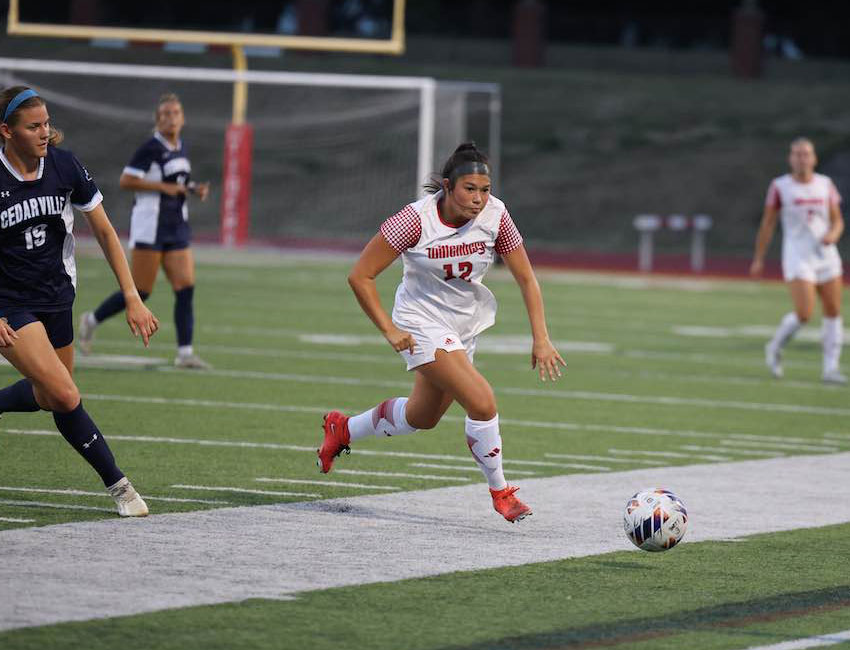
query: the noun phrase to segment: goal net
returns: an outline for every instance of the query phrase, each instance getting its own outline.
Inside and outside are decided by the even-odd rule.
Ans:
[[[474,139],[491,157],[498,170],[499,142],[499,89],[496,85],[437,81],[427,78],[258,72],[236,73],[230,70],[7,59],[0,59],[0,80],[3,86],[23,84],[33,87],[46,99],[53,124],[65,132],[64,146],[74,152],[92,172],[105,198],[105,205],[115,225],[126,234],[133,195],[118,188],[118,177],[137,147],[152,134],[156,102],[161,94],[172,91],[180,96],[187,120],[182,136],[187,145],[195,181],[211,180],[212,191],[208,202],[190,201],[189,212],[195,234],[201,239],[216,240],[220,237],[222,180],[225,134],[232,117],[233,81],[238,78],[248,81],[247,121],[254,133],[250,203],[250,239],[272,243],[312,240],[362,241],[373,234],[382,220],[421,194],[423,184],[461,140]]]

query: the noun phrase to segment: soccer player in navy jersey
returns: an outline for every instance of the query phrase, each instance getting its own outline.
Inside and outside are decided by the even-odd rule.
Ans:
[[[153,290],[159,267],[163,268],[175,294],[174,318],[177,335],[177,351],[175,366],[188,369],[210,369],[209,365],[194,353],[192,344],[194,327],[193,298],[195,280],[194,261],[190,243],[191,234],[186,203],[187,194],[196,194],[203,202],[209,194],[209,183],[191,182],[191,166],[185,146],[180,136],[185,120],[182,104],[176,94],[168,93],[160,97],[155,114],[156,129],[153,135],[138,149],[120,177],[120,188],[136,192],[131,216],[130,239],[132,274],[141,298],[145,301]],[[95,311],[83,313],[78,328],[79,347],[85,355],[91,351],[93,335],[97,325],[125,308],[124,295],[119,291],[106,298]]]
[[[83,408],[79,391],[73,380],[73,336],[72,312],[76,283],[72,206],[83,212],[115,276],[127,305],[126,317],[132,332],[147,344],[158,328],[158,320],[144,305],[136,289],[121,244],[102,204],[103,199],[90,173],[71,152],[56,148],[63,136],[51,126],[47,106],[34,90],[20,85],[3,90],[0,99],[2,149],[0,153],[0,352],[25,378],[0,391],[0,412],[34,412],[42,409],[51,411],[58,430],[96,471],[116,502],[120,516],[146,516],[149,509],[117,464],[102,434]]]

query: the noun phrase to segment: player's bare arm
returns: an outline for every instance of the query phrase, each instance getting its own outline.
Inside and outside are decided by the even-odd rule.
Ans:
[[[348,276],[348,281],[361,307],[397,353],[405,349],[413,353],[415,342],[412,335],[397,328],[381,304],[375,281],[376,277],[391,264],[400,255],[389,244],[382,235],[378,232],[367,245]]]
[[[524,246],[520,246],[503,256],[505,263],[511,272],[520,289],[527,310],[532,332],[533,342],[531,363],[533,368],[537,368],[541,380],[546,381],[547,375],[553,382],[562,375],[560,368],[567,365],[550,340],[545,320],[544,306],[541,291]]]
[[[150,337],[157,331],[159,324],[158,320],[143,303],[134,283],[121,243],[102,205],[101,203],[85,214],[91,229],[101,248],[115,276],[124,295],[126,303],[126,317],[131,330],[135,336],[141,336],[145,346],[148,346]]]
[[[772,239],[776,227],[778,216],[778,210],[772,206],[766,206],[763,213],[756,240],[755,252],[749,273],[753,276],[760,276],[763,271],[765,255]]]
[[[826,245],[835,244],[839,241],[843,233],[844,227],[844,220],[840,208],[836,205],[832,205],[830,208],[830,229],[822,239],[822,243]]]
[[[133,191],[137,191],[160,192],[174,197],[182,195],[186,195],[189,191],[187,186],[179,183],[167,182],[157,182],[139,178],[130,174],[124,173],[119,177],[119,185],[121,189]]]

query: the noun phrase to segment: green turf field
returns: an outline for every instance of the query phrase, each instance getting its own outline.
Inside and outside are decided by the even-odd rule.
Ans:
[[[164,323],[148,352],[130,337],[119,317],[98,329],[94,356],[75,373],[84,402],[154,514],[479,484],[487,491],[465,448],[461,411],[455,407],[434,431],[404,438],[362,441],[328,478],[319,474],[314,464],[322,413],[333,408],[355,413],[409,389],[410,376],[358,307],[345,282],[348,261],[266,256],[216,259],[202,252],[196,293],[197,351],[216,368],[206,374],[172,370],[174,339],[170,290],[161,281],[149,303]],[[624,553],[308,593],[292,601],[255,601],[0,633],[0,647],[315,648],[534,648],[589,647],[607,643],[632,648],[741,648],[850,629],[850,526],[841,526],[752,537],[743,542],[687,543],[667,554]],[[521,485],[526,478],[848,451],[850,447],[848,389],[821,385],[816,324],[787,350],[785,381],[770,380],[762,364],[762,344],[789,305],[782,285],[540,272],[550,330],[570,366],[558,384],[540,383],[528,366],[527,326],[519,292],[504,271],[496,270],[487,278],[501,305],[497,325],[482,338],[475,360],[497,390],[508,479]],[[49,414],[4,414],[0,426],[0,530],[115,517],[96,476],[55,432]],[[113,285],[104,261],[81,257],[77,311],[94,307]],[[380,281],[386,306],[400,275],[395,266]],[[163,361],[144,369],[115,356],[136,355]],[[4,365],[1,382],[9,384],[18,376]]]

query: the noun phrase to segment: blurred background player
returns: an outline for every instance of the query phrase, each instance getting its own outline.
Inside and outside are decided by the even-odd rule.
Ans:
[[[817,296],[821,299],[823,313],[822,330],[823,363],[822,380],[828,383],[847,384],[847,377],[839,372],[839,363],[843,341],[843,324],[841,316],[842,264],[836,245],[842,235],[844,224],[840,208],[841,198],[830,177],[814,172],[817,160],[813,143],[806,138],[797,138],[791,143],[789,161],[791,172],[771,181],[757,238],[751,273],[756,276],[762,274],[764,258],[775,229],[777,216],[781,215],[783,235],[782,258],[783,276],[789,287],[794,310],[784,316],[774,336],[765,347],[766,363],[774,377],[782,377],[781,349],[811,317]]]
[[[31,89],[19,86],[5,89],[0,96],[2,148],[0,152],[0,302],[0,352],[25,378],[0,391],[0,412],[34,412],[42,409],[51,411],[59,432],[99,474],[122,516],[146,516],[149,509],[117,465],[108,444],[83,407],[78,389],[72,378],[74,356],[72,310],[76,285],[72,206],[83,212],[120,285],[120,294],[126,301],[127,322],[135,335],[141,335],[146,346],[159,323],[143,303],[135,287],[121,244],[102,205],[103,198],[88,171],[71,152],[55,148],[63,136],[51,127],[45,102]]]
[[[191,233],[186,202],[187,194],[196,194],[203,202],[209,194],[209,183],[195,183],[190,180],[191,166],[181,134],[185,119],[182,105],[177,95],[170,93],[160,96],[155,115],[156,125],[154,135],[139,148],[123,171],[120,180],[120,188],[136,192],[131,215],[130,239],[132,275],[140,295],[144,301],[150,296],[161,264],[175,294],[174,317],[177,336],[177,353],[174,364],[179,368],[206,369],[211,367],[195,354],[192,346],[194,325],[193,302],[195,278],[194,260],[190,244]],[[121,291],[108,296],[93,312],[86,312],[81,316],[78,331],[80,351],[86,354],[90,353],[95,328],[105,320],[125,309],[125,300]]]
[[[533,334],[531,361],[543,380],[558,378],[563,360],[550,341],[545,322],[542,295],[518,231],[503,202],[490,194],[490,169],[486,156],[471,143],[460,145],[444,165],[441,178],[429,187],[429,196],[407,206],[386,221],[365,248],[349,276],[349,282],[361,306],[395,350],[402,354],[409,370],[416,370],[414,387],[409,397],[390,398],[372,409],[350,418],[335,410],[324,416],[324,441],[318,452],[320,470],[329,473],[335,458],[354,441],[367,436],[395,436],[435,427],[454,400],[466,410],[465,432],[470,451],[488,481],[495,510],[513,523],[531,514],[531,509],[514,495],[518,488],[507,485],[502,468],[502,445],[496,401],[491,386],[472,364],[477,336],[495,322],[496,300],[482,280],[498,252],[521,288]],[[403,281],[397,290],[391,319],[381,305],[374,279],[401,254],[404,263]]]

